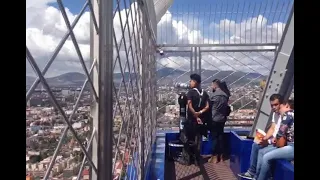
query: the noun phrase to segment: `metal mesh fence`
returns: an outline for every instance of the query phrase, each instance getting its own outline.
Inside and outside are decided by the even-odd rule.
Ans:
[[[34,114],[40,112],[42,117],[45,110],[55,114],[54,116],[48,115],[50,125],[42,131],[46,135],[41,135],[43,141],[57,141],[49,147],[41,145],[49,149],[48,158],[42,157],[36,162],[29,163],[30,168],[26,167],[29,174],[36,175],[44,179],[77,177],[77,179],[96,178],[102,178],[101,173],[107,167],[112,174],[114,180],[126,178],[135,179],[143,177],[145,166],[155,133],[156,117],[156,77],[154,73],[156,68],[154,53],[156,48],[153,33],[150,29],[148,17],[143,1],[125,0],[118,0],[113,2],[113,26],[108,26],[108,20],[104,17],[108,12],[108,5],[112,5],[111,1],[86,1],[78,16],[72,16],[62,0],[58,0],[53,6],[45,4],[49,9],[60,13],[63,24],[55,29],[51,29],[48,33],[55,33],[61,29],[65,29],[65,35],[55,44],[56,48],[52,51],[45,66],[42,60],[33,57],[28,47],[35,45],[27,38],[26,56],[28,62],[27,69],[31,67],[35,73],[30,72],[29,75],[36,75],[36,77],[27,76],[27,81],[33,82],[27,89],[26,99],[27,103],[27,131],[30,135],[26,141],[31,143],[26,152],[39,150],[39,139],[33,136],[40,135],[39,131],[33,131],[35,122],[41,121]],[[51,76],[55,70],[50,71],[50,67],[57,62],[69,63],[73,66],[82,67],[83,71],[73,72],[66,71],[55,77]],[[108,54],[103,54],[99,49],[104,43],[108,42],[108,38],[112,38],[113,62],[108,64]],[[112,158],[103,160],[110,161],[113,167],[108,167],[108,162],[99,162],[101,155],[107,146],[112,146]],[[83,47],[84,40],[79,37],[78,28],[87,28],[91,47]],[[34,108],[32,101],[36,98],[41,99],[48,98],[52,101]],[[107,79],[104,75],[108,74],[108,68],[112,69],[113,78],[112,86],[106,86]],[[111,143],[100,137],[107,130],[111,130],[113,135]],[[68,50],[77,55],[78,59],[70,59],[62,55]],[[91,32],[88,24],[78,23],[84,17],[91,25]],[[72,83],[62,84],[58,81],[65,81],[66,75]],[[108,112],[108,100],[112,106],[113,112]],[[108,27],[112,27],[112,35],[108,36]],[[44,77],[47,72],[51,72],[49,77]],[[73,92],[72,95],[65,95],[65,92]],[[102,127],[111,123],[113,127]],[[37,17],[33,16],[32,21],[36,21]],[[91,52],[91,58],[88,57],[88,52]],[[98,167],[105,163],[106,167]],[[81,76],[78,80],[75,75]],[[38,18],[43,14],[38,13]],[[130,173],[125,172],[130,168]],[[42,124],[37,126],[43,128]],[[113,97],[107,100],[106,97]],[[112,123],[105,122],[112,120]],[[44,32],[46,27],[42,27]]]
[[[257,109],[261,94],[264,90],[260,86],[261,82],[267,79],[274,59],[275,49],[269,51],[265,50],[258,51],[252,50],[247,50],[219,51],[215,52],[211,50],[207,51],[205,50],[201,51],[201,67],[206,67],[205,69],[201,69],[201,73],[204,79],[203,83],[205,83],[208,91],[210,91],[210,87],[212,79],[219,79],[226,82],[231,93],[229,104],[232,107],[232,111],[226,124],[226,126],[233,128],[240,127],[251,127],[252,124],[257,112]]]
[[[289,13],[293,3],[291,0],[265,0],[261,1],[245,0],[217,0],[215,1],[205,1],[201,3],[196,2],[182,3],[174,3],[158,24],[157,39],[158,44],[165,44],[170,46],[174,45],[189,44],[200,44],[204,45],[213,44],[270,44],[279,43],[281,38],[281,34],[284,30],[286,20],[288,19]]]
[[[201,73],[202,81],[201,86],[210,93],[211,91],[211,83],[213,79],[219,79],[226,82],[231,92],[230,102],[229,103],[232,107],[232,112],[226,125],[231,128],[238,127],[251,127],[256,113],[261,94],[263,90],[260,83],[267,79],[274,60],[275,51],[275,47],[267,49],[258,50],[254,48],[250,49],[242,49],[236,46],[227,49],[219,48],[202,47],[195,51],[194,48],[183,48],[191,50],[181,50],[165,51],[170,48],[164,48],[164,55],[158,57],[158,68],[157,72],[158,78],[158,92],[157,96],[158,118],[158,128],[163,129],[178,129],[178,106],[176,101],[178,92],[173,86],[177,83],[188,83],[190,73]]]
[[[26,56],[27,60],[38,78],[26,77],[35,81],[28,88],[26,96],[27,106],[27,119],[30,123],[27,127],[27,148],[28,154],[35,151],[40,153],[29,157],[31,158],[27,167],[27,171],[44,179],[50,179],[54,177],[64,177],[68,172],[71,176],[75,176],[80,179],[82,171],[86,165],[90,165],[93,171],[97,171],[96,165],[93,162],[89,151],[95,132],[95,128],[90,125],[90,105],[89,90],[92,90],[92,97],[95,101],[99,96],[90,77],[92,72],[96,65],[94,61],[88,68],[89,62],[83,54],[79,41],[74,30],[78,28],[77,24],[82,16],[88,10],[92,9],[92,5],[90,1],[86,1],[79,14],[76,18],[70,17],[67,12],[62,1],[57,0],[56,7],[60,9],[61,19],[64,24],[62,29],[64,29],[62,38],[50,55],[46,60],[34,58],[28,47],[33,45],[27,38]],[[73,85],[57,83],[57,79],[62,78],[62,75],[57,77],[44,77],[55,60],[73,63],[77,61],[63,59],[63,50],[69,48],[79,57],[77,63],[82,69],[81,80]],[[69,73],[64,75],[74,77],[75,73]],[[92,16],[92,21],[95,22],[95,16]],[[38,67],[44,64],[46,62],[43,68]],[[37,100],[43,102],[39,104]],[[33,160],[36,159],[39,154],[38,160]]]
[[[114,24],[114,43],[116,47],[114,67],[114,85],[115,95],[114,116],[119,116],[121,124],[119,129],[119,133],[114,134],[120,137],[123,136],[124,140],[121,148],[129,154],[121,156],[121,149],[119,149],[119,137],[116,144],[115,151],[115,161],[118,162],[120,160],[124,167],[122,169],[124,171],[129,162],[123,162],[124,158],[132,158],[132,165],[137,169],[139,178],[143,177],[145,163],[147,159],[155,133],[154,129],[155,125],[155,92],[155,76],[153,72],[155,71],[155,62],[154,53],[156,48],[153,40],[152,33],[149,27],[145,6],[140,4],[142,2],[124,1],[118,0],[116,4],[116,9],[113,23],[120,22],[120,25]],[[124,173],[118,175],[121,179]],[[131,174],[127,174],[127,177],[130,178]],[[113,164],[115,168],[117,163]]]
[[[288,18],[293,1],[274,0],[262,1],[257,2],[253,1],[232,0],[233,1],[218,1],[198,3],[196,2],[187,4],[175,3],[160,20],[157,31],[157,39],[158,47],[164,55],[158,58],[158,72],[160,72],[158,83],[158,127],[166,129],[178,129],[178,120],[176,116],[178,110],[172,100],[176,92],[173,85],[178,82],[183,83],[187,83],[191,72],[201,74],[202,78],[202,87],[210,92],[212,80],[219,79],[226,82],[231,91],[230,104],[233,110],[226,125],[233,128],[251,127],[255,118],[263,90],[262,84],[267,80],[273,63],[278,46]],[[165,75],[163,68],[167,71]]]

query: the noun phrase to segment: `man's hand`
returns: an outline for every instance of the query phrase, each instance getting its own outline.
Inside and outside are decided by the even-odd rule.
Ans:
[[[195,112],[194,115],[195,118],[198,118],[200,114],[200,112]]]
[[[268,141],[269,140],[265,140],[263,139],[260,144],[262,146],[267,146],[269,144]]]
[[[267,140],[260,139],[256,141],[257,144],[263,146],[269,145],[268,144],[268,140]]]
[[[260,145],[262,141],[261,139],[257,139],[255,142]]]
[[[199,124],[203,124],[202,120],[199,118],[197,118],[197,123]]]

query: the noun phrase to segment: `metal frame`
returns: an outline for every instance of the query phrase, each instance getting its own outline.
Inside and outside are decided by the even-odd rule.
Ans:
[[[266,51],[275,52],[276,50],[276,48],[270,48],[266,49],[229,49],[213,50],[201,50],[201,52],[268,52]]]
[[[38,76],[35,81],[26,94],[26,102],[30,99],[32,94],[35,90],[37,86],[41,83],[43,88],[44,88],[48,94],[50,99],[55,107],[61,115],[67,126],[66,127],[63,132],[56,148],[43,179],[47,179],[50,178],[51,172],[63,142],[69,130],[73,136],[76,140],[85,156],[83,161],[88,162],[91,166],[93,172],[98,172],[96,164],[91,156],[89,152],[92,140],[95,136],[95,128],[93,128],[93,133],[87,143],[87,147],[84,146],[81,141],[76,132],[73,128],[71,122],[74,115],[78,108],[79,103],[82,96],[87,83],[89,83],[92,93],[92,100],[98,100],[98,96],[91,76],[93,71],[97,64],[95,60],[92,60],[92,65],[89,71],[85,64],[84,59],[73,31],[74,28],[85,11],[88,6],[91,11],[92,9],[92,5],[90,1],[86,1],[78,16],[76,18],[71,24],[67,16],[62,0],[57,0],[58,7],[60,10],[66,26],[68,31],[64,36],[54,51],[51,57],[48,62],[45,66],[42,72],[39,67],[28,48],[26,46],[26,55],[27,59],[34,70],[37,76]],[[71,114],[68,119],[65,112],[59,104],[44,76],[56,58],[69,36],[74,46],[79,59],[81,65],[87,78],[82,86],[80,93],[77,98],[73,109]],[[92,14],[91,18],[94,27],[94,31],[97,32],[98,28],[96,21],[96,17]],[[83,167],[83,164],[80,169],[80,173]]]
[[[202,80],[203,82],[211,78],[214,79],[214,76],[221,72],[223,70],[213,64],[208,62],[206,59],[202,58],[202,53],[209,53],[209,54],[225,64],[235,70],[220,80],[222,81],[226,79],[230,76],[239,71],[239,70],[233,67],[232,65],[217,57],[213,54],[211,53],[224,53],[228,55],[231,58],[238,63],[242,64],[244,66],[246,66],[246,64],[242,63],[240,59],[246,58],[250,58],[252,62],[253,61],[258,65],[267,69],[268,69],[266,66],[260,63],[253,58],[251,58],[247,55],[242,53],[247,52],[249,53],[254,52],[267,52],[271,51],[272,52],[277,50],[275,49],[245,49],[241,50],[234,48],[236,49],[224,50],[202,50],[200,47],[200,51],[199,56],[201,58],[201,62],[203,61],[210,64],[211,66],[215,67],[218,71],[218,72]],[[228,54],[228,52],[239,53],[240,53],[245,56],[242,56],[244,57],[238,59]],[[234,84],[244,78],[251,73],[249,72],[244,75],[233,82],[232,82],[228,84],[230,86]],[[256,78],[250,81],[246,84],[238,88],[240,88],[240,89],[249,85],[262,76],[263,75],[261,75]],[[238,98],[232,103],[229,105],[232,105],[244,98],[245,96],[250,94],[252,92],[249,92],[244,95],[243,96]],[[244,108],[248,105],[253,102],[253,100],[248,103],[247,103],[238,109],[234,109],[234,111],[237,111]],[[260,73],[255,70],[249,67],[253,72]],[[202,74],[205,70],[201,72]],[[261,57],[261,55],[257,57]]]
[[[98,159],[98,167],[97,180],[112,179],[113,175],[112,163],[113,155],[112,151],[113,143],[113,101],[109,101],[113,98],[113,36],[113,19],[109,18],[113,15],[113,0],[102,0],[99,4],[99,59],[99,73],[98,77],[99,85],[99,101],[98,132],[98,149],[97,153]]]
[[[245,46],[250,47],[269,46],[277,46],[280,44],[278,43],[253,43],[251,44],[159,44],[156,46],[161,47],[241,47]]]

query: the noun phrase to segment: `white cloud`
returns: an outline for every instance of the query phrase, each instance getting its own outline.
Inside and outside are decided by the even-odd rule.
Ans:
[[[266,18],[261,15],[244,19],[237,23],[235,20],[223,19],[217,22],[211,22],[207,27],[204,21],[199,23],[203,23],[203,27],[200,25],[198,30],[193,29],[192,25],[188,28],[188,22],[184,23],[179,20],[182,18],[176,18],[168,11],[162,18],[158,25],[158,41],[167,44],[217,44],[270,43],[279,43],[285,24],[282,22],[278,22],[270,23]],[[264,75],[267,75],[271,67],[274,56],[274,52],[262,51],[264,52],[209,52],[211,53],[203,52],[202,55],[202,68],[213,70],[225,70],[251,72],[260,73]],[[177,57],[171,53],[167,53],[165,57],[160,57],[159,62],[167,67],[177,68],[182,70],[189,69],[190,63],[191,62],[178,60],[182,58],[189,59],[190,55],[189,53],[180,54],[181,57]],[[201,48],[206,50],[233,49],[252,49],[252,47],[212,47],[208,48]],[[258,46],[254,49],[270,49],[275,47],[269,46]],[[183,48],[173,48],[176,50],[187,50]],[[168,63],[169,60],[180,63]],[[211,32],[205,36],[203,32],[207,32]],[[193,17],[186,21],[192,21]],[[195,19],[198,23],[199,19]]]
[[[41,70],[43,69],[56,48],[67,31],[67,28],[64,20],[60,12],[57,8],[47,5],[56,1],[52,0],[27,0],[26,17],[26,44],[39,66]],[[47,72],[46,77],[54,76],[68,72],[83,72],[82,68],[79,62],[78,56],[70,37],[63,46],[58,55],[56,60],[53,63]],[[90,53],[90,47],[89,43],[90,37],[90,31],[89,26],[90,20],[90,16],[89,12],[85,12],[80,19],[74,29],[74,32],[83,57],[88,66],[88,62]],[[65,8],[70,23],[72,23],[76,17],[76,15],[71,13],[69,9]],[[34,72],[27,61],[27,75],[34,75]]]
[[[26,44],[41,69],[43,69],[64,35],[65,35],[68,29],[67,28],[64,20],[59,10],[52,6],[48,5],[48,3],[52,3],[56,0],[48,0],[44,1],[38,0],[27,0],[26,17]],[[65,43],[51,66],[46,74],[46,77],[56,76],[57,75],[68,72],[79,72],[83,73],[83,70],[79,62],[80,62],[74,46],[70,37]],[[87,67],[89,66],[90,52],[90,14],[87,10],[80,18],[74,29],[74,33],[83,57],[86,62]],[[114,21],[114,25],[117,41],[119,45],[122,36],[120,18],[117,12]],[[69,19],[70,25],[74,21],[77,15],[70,12],[70,10],[66,7],[65,9]],[[123,67],[125,66],[126,55],[124,51],[124,46],[122,42],[120,49],[121,50],[120,54]],[[126,21],[126,9],[120,12],[122,23],[123,25]],[[28,75],[36,76],[33,71],[28,62],[26,70]],[[125,36],[127,48],[129,48],[129,35],[128,31],[125,31]],[[132,28],[131,13],[129,13],[128,19],[130,20],[129,23],[130,32],[132,33]],[[116,69],[119,69],[118,64],[116,64]],[[135,19],[134,12],[132,19]],[[135,29],[137,29],[138,25],[135,25]],[[115,48],[114,54],[116,54],[116,50]],[[132,49],[135,49],[134,45]],[[128,55],[131,56],[130,52]]]
[[[43,69],[67,30],[63,17],[58,9],[47,4],[55,2],[55,0],[27,0],[26,15],[26,43],[28,47],[41,69]],[[229,29],[228,37],[224,36],[226,43],[249,41],[254,42],[261,42],[261,38],[255,37],[263,37],[262,42],[266,42],[266,37],[273,42],[280,39],[285,24],[281,22],[276,22],[268,25],[266,17],[260,15],[257,17],[249,18],[237,23],[237,22],[228,19],[220,20],[219,24],[215,23],[208,24],[205,28],[214,28],[216,33],[222,29]],[[219,40],[211,38],[203,34],[204,30],[198,26],[194,27],[191,22],[186,22],[179,19],[175,19],[169,11],[163,17],[158,25],[158,40],[164,43],[173,43],[177,42],[186,44],[189,43],[209,43],[218,44]],[[202,55],[203,61],[203,68],[211,69],[232,70],[253,71],[249,68],[236,61],[240,59],[243,64],[248,64],[258,72],[264,73],[267,69],[258,64],[264,64],[267,68],[271,68],[271,62],[264,57],[257,53],[205,53]],[[78,57],[70,37],[63,47],[46,75],[48,77],[68,72],[83,72]],[[83,56],[89,66],[90,44],[90,29],[89,25],[90,21],[90,12],[85,12],[82,16],[74,29],[74,32]],[[171,67],[185,70],[189,68],[190,63],[188,61],[189,55],[188,53],[177,55],[171,53],[166,56],[175,61],[175,63],[166,58],[159,59],[159,63]],[[119,43],[122,36],[122,32],[119,14],[116,14],[114,21],[117,42]],[[135,13],[129,13],[128,18],[131,38],[133,42],[134,40],[132,35],[133,31],[133,27],[131,19],[136,20]],[[123,69],[127,58],[123,43],[122,43],[120,55]],[[128,28],[126,28],[124,35],[128,50],[131,44],[129,38]],[[127,21],[126,14],[129,10],[123,10],[120,12],[122,23],[123,24]],[[66,8],[70,23],[78,16],[72,13]],[[32,69],[27,63],[27,75],[34,74]],[[270,59],[273,57],[273,53],[261,53]],[[247,54],[253,59],[257,58],[258,63],[251,60],[247,57],[242,58]],[[139,27],[136,23],[134,31],[136,38]],[[129,61],[132,62],[131,53],[128,53]],[[215,67],[204,61],[214,62]],[[200,22],[200,19],[194,18],[195,22]],[[132,47],[135,51],[135,42]],[[231,67],[225,64],[230,64],[235,67]],[[115,69],[119,69],[118,63]],[[234,59],[227,55],[234,56]],[[256,23],[247,24],[254,21]],[[113,53],[116,54],[116,49]]]

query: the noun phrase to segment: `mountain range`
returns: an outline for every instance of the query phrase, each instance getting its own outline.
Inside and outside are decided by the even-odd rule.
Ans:
[[[225,78],[224,80],[228,84],[232,83],[236,81],[235,85],[240,85],[245,84],[251,81],[258,82],[267,77],[257,73],[247,73],[239,71],[237,72],[231,71],[227,71],[207,70],[202,70],[201,77],[202,75],[202,84],[206,84],[211,83],[213,79],[221,79]],[[59,87],[73,86],[74,87],[81,87],[84,82],[86,78],[86,75],[76,72],[66,73],[55,77],[45,78],[50,86]],[[157,71],[158,84],[162,85],[166,84],[170,84],[178,82],[188,82],[190,73],[186,71],[169,68],[162,68]],[[121,82],[122,78],[122,73],[114,73],[114,82],[117,84]],[[29,86],[34,82],[36,78],[30,76],[26,76],[26,85]],[[124,73],[124,78],[127,83],[130,77],[130,72]],[[131,72],[131,77],[135,80],[135,75]]]

